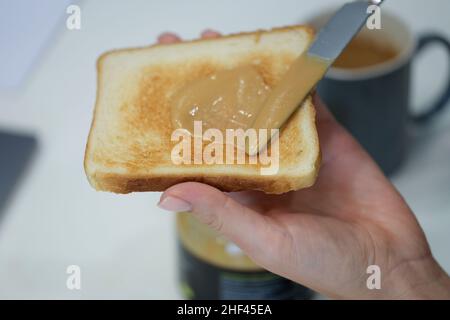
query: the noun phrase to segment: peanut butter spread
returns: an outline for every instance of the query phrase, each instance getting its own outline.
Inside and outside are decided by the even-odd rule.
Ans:
[[[253,66],[243,66],[232,69],[217,72],[205,78],[198,79],[182,87],[172,98],[171,113],[173,128],[183,128],[193,133],[194,121],[202,121],[203,129],[214,128],[224,131],[228,129],[279,129],[288,119],[291,114],[295,111],[310,92],[313,87],[325,74],[329,66],[329,62],[305,53],[297,58],[286,73],[274,88],[269,88],[264,82],[262,77]],[[251,155],[256,154],[268,141],[261,142],[257,145],[250,145],[247,151]]]

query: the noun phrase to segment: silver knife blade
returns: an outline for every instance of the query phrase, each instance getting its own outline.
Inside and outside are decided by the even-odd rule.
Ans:
[[[345,4],[330,20],[320,31],[308,51],[309,55],[317,56],[322,59],[332,61],[336,60],[349,43],[365,24],[371,13],[367,13],[369,5],[380,5],[384,0],[360,1]]]
[[[367,13],[369,5],[380,5],[384,0],[360,0],[344,5],[321,30],[308,51],[301,55],[293,64],[278,84],[272,91],[254,120],[252,127],[258,129],[262,128],[267,129],[279,128],[297,108],[317,83],[325,74],[334,61],[342,52],[348,44],[364,25],[372,13]],[[321,62],[317,65],[321,67],[312,74],[303,87],[299,87],[295,81],[291,81],[294,74],[301,74],[305,61],[305,57],[312,58]],[[247,151],[248,155],[255,155],[266,146],[267,142],[273,136],[269,136],[268,138],[255,144],[249,145]]]

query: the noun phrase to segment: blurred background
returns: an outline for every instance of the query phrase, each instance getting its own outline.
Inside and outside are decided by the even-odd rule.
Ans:
[[[0,272],[0,298],[66,299],[95,298],[171,299],[180,297],[176,277],[176,243],[174,216],[156,208],[160,193],[121,195],[95,192],[88,184],[83,167],[84,150],[91,120],[96,91],[96,58],[105,51],[116,48],[145,46],[155,42],[158,35],[165,31],[174,31],[187,39],[196,38],[206,27],[229,33],[302,23],[326,9],[342,3],[338,0],[271,0],[217,1],[197,0],[186,1],[126,0],[65,1],[57,0],[0,0]],[[414,211],[425,231],[433,252],[446,271],[450,272],[450,107],[426,127],[415,130],[415,139],[406,162],[391,178]],[[403,18],[415,34],[436,30],[450,38],[450,0],[387,0],[384,8]],[[437,47],[420,56],[413,69],[414,77],[412,94],[413,108],[417,110],[426,105],[443,89],[450,69],[445,51]],[[66,286],[66,267],[77,264],[82,270],[82,290],[68,290]],[[67,6],[77,4],[81,10],[81,29],[69,30],[66,26]]]

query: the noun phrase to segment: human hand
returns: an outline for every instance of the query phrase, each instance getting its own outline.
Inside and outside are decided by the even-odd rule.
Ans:
[[[174,185],[163,193],[159,204],[161,208],[172,211],[191,211],[194,216],[236,244],[256,263],[268,270],[302,284],[332,298],[399,298],[450,298],[450,279],[433,258],[423,232],[407,204],[370,157],[345,129],[339,125],[317,97],[314,98],[317,111],[317,127],[323,155],[322,166],[316,184],[310,188],[281,195],[269,195],[254,191],[227,194],[207,185],[191,182]],[[380,290],[369,290],[366,285],[367,275],[366,270],[369,265],[380,266],[382,283]],[[171,43],[181,41],[175,34],[165,34],[159,37],[159,43]],[[206,31],[201,35],[206,38],[220,36],[215,31]]]

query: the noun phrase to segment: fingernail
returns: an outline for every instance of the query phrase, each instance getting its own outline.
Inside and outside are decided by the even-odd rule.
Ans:
[[[173,33],[170,32],[166,32],[161,34],[158,36],[158,42],[164,44],[168,44],[177,42],[181,41],[180,37],[177,35]]]
[[[204,38],[215,38],[219,37],[219,33],[216,31],[211,29],[208,29],[204,30],[201,34],[201,36]]]
[[[166,196],[162,198],[158,204],[158,207],[165,210],[169,211],[178,212],[191,211],[193,206],[189,203],[181,199],[174,197],[170,196]]]

